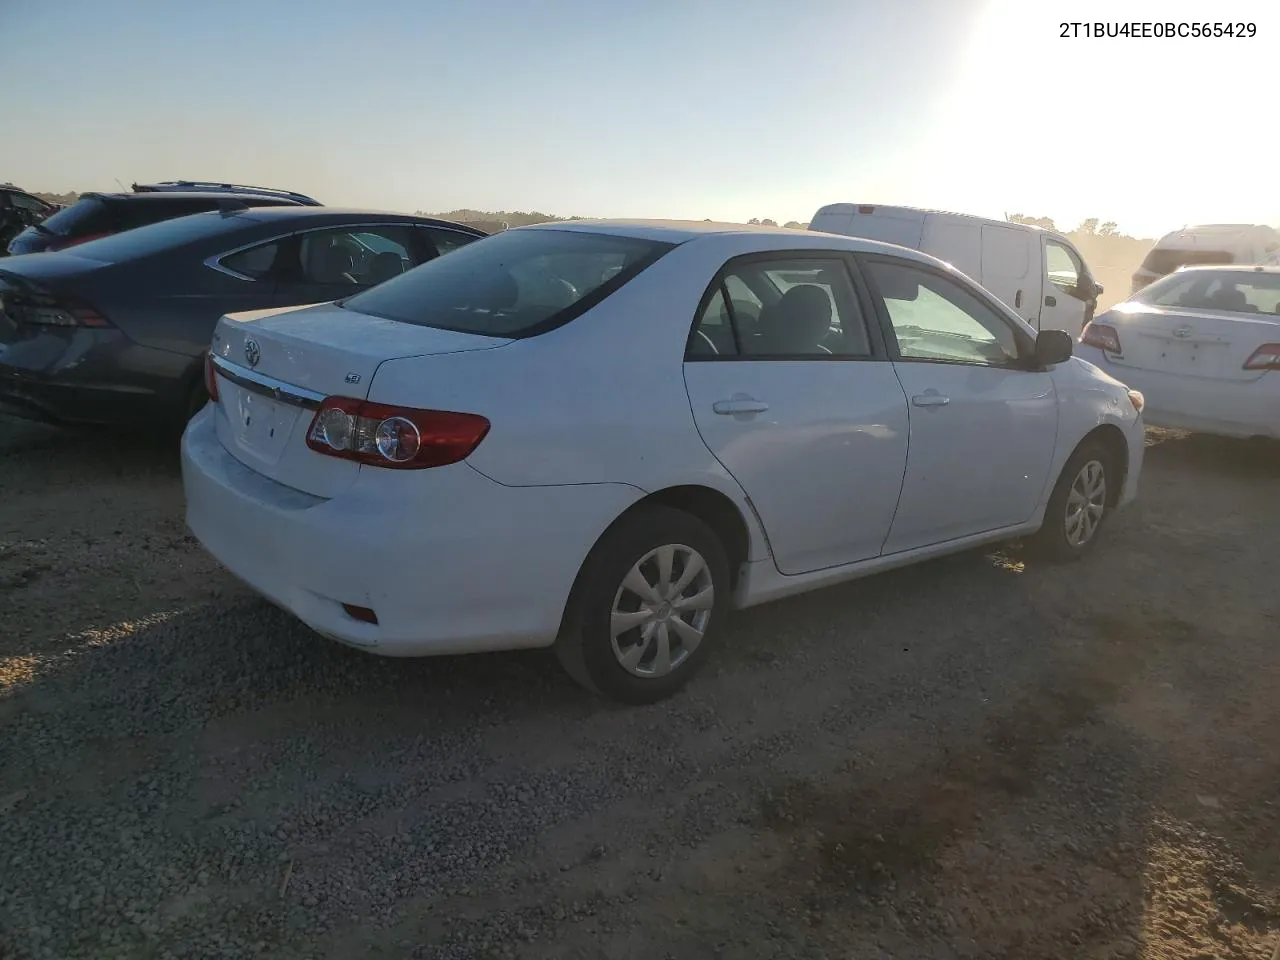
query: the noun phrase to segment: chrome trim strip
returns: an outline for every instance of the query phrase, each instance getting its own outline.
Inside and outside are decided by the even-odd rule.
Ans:
[[[324,394],[286,383],[278,379],[259,374],[214,355],[210,358],[217,372],[232,382],[252,392],[267,396],[278,401],[307,409],[318,409],[326,398]]]

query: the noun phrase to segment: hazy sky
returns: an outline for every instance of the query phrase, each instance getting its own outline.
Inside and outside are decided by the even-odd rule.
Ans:
[[[0,0],[5,131],[0,153],[0,178],[41,191],[112,189],[120,182],[188,177],[292,187],[329,203],[391,209],[532,209],[567,215],[807,220],[822,203],[845,200],[930,206],[996,216],[1014,212],[1052,216],[1065,228],[1090,215],[1115,220],[1127,231],[1151,236],[1193,221],[1280,222],[1277,151],[1280,146],[1280,2],[1259,0],[1049,3],[1033,0],[311,0]],[[1060,39],[1062,20],[1252,21],[1254,39]]]

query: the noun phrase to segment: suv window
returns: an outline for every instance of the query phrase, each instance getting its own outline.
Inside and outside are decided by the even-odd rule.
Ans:
[[[1234,262],[1234,256],[1227,251],[1165,249],[1155,248],[1150,251],[1142,263],[1142,268],[1152,273],[1163,275],[1171,273],[1182,266],[1199,265],[1230,264]]]
[[[378,284],[401,274],[416,265],[417,259],[413,251],[413,227],[409,225],[379,225],[359,228],[343,227],[306,232],[300,238],[299,257],[302,282],[309,284],[367,286]]]
[[[9,193],[9,198],[11,205],[22,210],[33,213],[42,214],[53,209],[51,205],[35,197],[19,193]]]
[[[882,299],[903,359],[995,365],[1008,365],[1018,360],[1019,352],[1014,328],[995,312],[952,280],[906,263],[872,260],[867,263],[866,271]]]
[[[695,327],[688,349],[688,357],[738,356],[763,359],[820,359],[834,357],[869,357],[871,352],[868,330],[843,259],[832,257],[761,259],[753,258],[730,262],[716,281],[716,288]],[[741,309],[754,303],[754,309]]]
[[[617,290],[673,246],[668,243],[582,231],[529,228],[503,232],[431,260],[406,274],[341,302],[343,307],[402,322],[495,337],[532,336],[567,322]]]

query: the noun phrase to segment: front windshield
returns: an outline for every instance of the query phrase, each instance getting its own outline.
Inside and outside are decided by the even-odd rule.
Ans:
[[[340,303],[345,308],[406,323],[495,337],[531,336],[566,321],[613,292],[668,250],[672,244],[592,232],[539,228],[511,231],[492,236],[435,259]]]
[[[1153,306],[1177,309],[1203,310],[1247,314],[1280,315],[1280,272],[1196,270],[1173,274],[1149,286],[1133,296],[1132,301]]]

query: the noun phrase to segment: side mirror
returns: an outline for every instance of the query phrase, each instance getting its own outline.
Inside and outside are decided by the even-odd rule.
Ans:
[[[1071,337],[1066,331],[1053,329],[1040,331],[1036,338],[1034,356],[1038,365],[1047,367],[1067,361],[1073,354],[1073,342]]]

